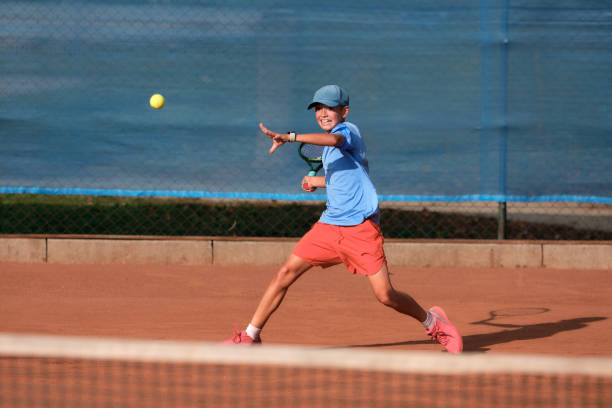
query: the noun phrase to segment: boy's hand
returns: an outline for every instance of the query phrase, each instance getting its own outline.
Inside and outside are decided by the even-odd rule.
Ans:
[[[302,190],[309,192],[314,192],[318,188],[326,188],[325,176],[304,176],[302,180]]]
[[[272,147],[270,148],[269,153],[271,154],[279,147],[288,142],[289,138],[289,134],[281,134],[273,132],[268,129],[261,123],[259,125],[262,132],[272,139],[273,143]]]
[[[302,189],[307,192],[313,192],[318,188],[314,186],[313,187],[314,177],[310,176],[309,176],[304,176],[302,180]]]

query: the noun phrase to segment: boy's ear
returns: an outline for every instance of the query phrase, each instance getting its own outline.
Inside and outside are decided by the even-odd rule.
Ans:
[[[343,106],[342,109],[342,115],[343,119],[346,119],[350,111],[350,107],[348,106]]]

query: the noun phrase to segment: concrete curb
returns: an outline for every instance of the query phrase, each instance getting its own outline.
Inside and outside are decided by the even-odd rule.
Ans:
[[[236,264],[275,265],[282,264],[292,250],[298,239],[199,237],[143,237],[121,236],[0,236],[0,262],[71,264],[156,264],[189,265],[212,264],[223,265]],[[444,240],[386,240],[385,250],[389,264],[393,266],[424,267],[516,268],[527,267],[531,268],[612,269],[612,242],[534,241],[466,241]]]

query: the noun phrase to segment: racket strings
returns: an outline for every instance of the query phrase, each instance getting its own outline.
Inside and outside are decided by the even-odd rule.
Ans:
[[[323,152],[324,146],[315,145],[309,144],[304,144],[300,146],[300,151],[302,155],[311,161],[321,161]]]

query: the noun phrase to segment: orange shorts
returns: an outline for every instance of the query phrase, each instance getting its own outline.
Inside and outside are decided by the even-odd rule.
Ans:
[[[361,224],[354,226],[337,226],[318,222],[314,224],[310,231],[306,233],[293,250],[294,254],[314,266],[329,267],[343,262],[353,274],[372,275],[379,271],[386,263],[386,259],[383,248],[383,236],[379,225],[371,220],[366,220]]]

